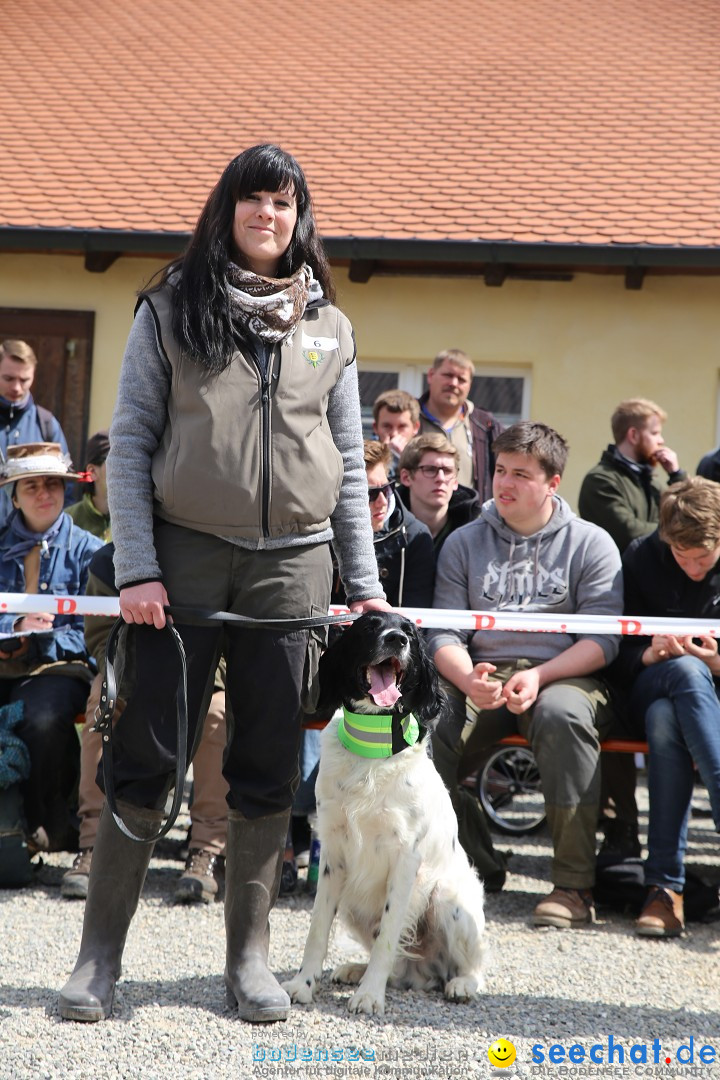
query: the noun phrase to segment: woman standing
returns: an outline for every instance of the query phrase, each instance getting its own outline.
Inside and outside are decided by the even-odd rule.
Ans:
[[[156,285],[141,296],[125,355],[111,432],[108,481],[121,612],[127,623],[136,623],[136,689],[115,729],[116,785],[122,814],[135,832],[155,832],[173,776],[177,661],[162,629],[165,604],[228,611],[256,618],[298,618],[327,612],[331,583],[330,541],[332,537],[351,609],[387,608],[377,576],[368,515],[353,331],[335,305],[328,264],[318,237],[305,178],[296,160],[274,145],[260,145],[243,152],[228,165],[202,211],[187,252],[163,271]],[[276,900],[293,793],[297,782],[301,707],[313,684],[322,632],[200,628],[177,621],[188,656],[189,746],[195,745],[198,720],[206,711],[221,643],[227,659],[228,741],[224,773],[230,788],[225,901],[228,1000],[246,1021],[285,1020],[291,1003],[268,968],[269,914]],[[152,845],[129,842],[106,812],[100,824],[92,865],[81,948],[75,970],[60,996],[60,1014],[67,1019],[98,1020],[109,1016],[127,930],[143,884]]]

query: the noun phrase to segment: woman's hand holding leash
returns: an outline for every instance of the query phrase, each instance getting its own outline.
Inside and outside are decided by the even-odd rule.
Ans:
[[[351,612],[361,614],[370,611],[392,611],[391,605],[386,600],[379,598],[375,598],[362,601],[354,601],[348,605]]]
[[[167,593],[161,582],[155,581],[141,584],[120,590],[120,608],[123,619],[128,623],[153,625],[158,629],[165,627],[166,619],[164,608],[170,604]]]

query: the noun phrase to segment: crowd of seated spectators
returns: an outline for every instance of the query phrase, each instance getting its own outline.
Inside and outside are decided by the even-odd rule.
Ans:
[[[563,437],[547,425],[523,420],[508,428],[469,400],[474,365],[461,350],[446,350],[435,359],[420,401],[400,389],[381,393],[373,407],[375,439],[365,442],[368,506],[382,584],[392,606],[602,614],[713,616],[720,559],[720,450],[703,458],[697,471],[710,479],[688,478],[662,437],[665,410],[644,398],[622,401],[611,418],[613,440],[581,483],[577,516],[558,493],[568,453]],[[678,634],[625,640],[613,635],[464,632],[437,629],[427,639],[452,705],[432,735],[432,754],[456,807],[461,841],[490,887],[501,888],[506,872],[483,869],[489,836],[483,810],[461,782],[501,736],[518,731],[527,738],[538,764],[553,848],[551,892],[533,909],[533,925],[569,928],[594,923],[593,889],[598,824],[605,833],[601,851],[636,857],[640,854],[633,757],[611,757],[601,765],[600,742],[612,731],[646,738],[649,745],[649,829],[645,879],[648,898],[635,926],[641,936],[675,936],[684,930],[683,893],[687,826],[695,766],[708,789],[715,825],[720,827],[719,661],[715,636]],[[65,849],[77,854],[62,883],[62,896],[84,898],[103,793],[98,785],[101,738],[92,731],[110,620],[46,613],[0,615],[0,706],[14,706],[13,729],[28,750],[29,770],[20,784],[28,854]],[[35,405],[29,393],[36,361],[20,341],[0,346],[0,401],[15,429],[3,448],[0,482],[5,516],[0,524],[0,592],[115,596],[105,468],[110,446],[108,431],[98,432],[88,441],[84,473],[74,472],[58,421],[49,440],[50,415]],[[225,731],[223,665],[195,759],[189,854],[175,899],[210,902],[221,895],[226,809],[222,765]],[[298,846],[308,846],[317,740],[309,733],[302,748],[303,770],[282,880],[285,893],[296,888]],[[632,703],[627,715],[619,715],[618,699]],[[336,574],[335,604],[345,600]]]

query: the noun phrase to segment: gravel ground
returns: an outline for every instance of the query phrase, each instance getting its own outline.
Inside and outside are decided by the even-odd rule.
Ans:
[[[582,931],[532,930],[527,922],[535,902],[546,893],[550,851],[545,831],[533,836],[498,841],[513,848],[512,872],[504,892],[487,897],[488,935],[491,951],[485,993],[470,1005],[451,1005],[439,995],[388,991],[384,1018],[354,1018],[346,1012],[347,989],[331,986],[328,966],[313,1006],[294,1007],[289,1023],[264,1026],[244,1025],[226,1008],[223,984],[224,936],[222,905],[177,908],[170,900],[181,867],[170,844],[153,860],[125,953],[123,977],[116,990],[114,1019],[89,1026],[60,1021],[55,997],[75,963],[84,903],[59,897],[60,878],[73,859],[68,854],[49,855],[28,889],[0,892],[0,1078],[92,1078],[98,1080],[181,1078],[191,1080],[231,1077],[423,1077],[446,1078],[564,1076],[720,1077],[720,983],[717,960],[720,923],[692,924],[686,936],[670,942],[635,939],[631,917],[600,911],[597,927]],[[272,919],[271,959],[275,971],[285,978],[296,970],[309,924],[311,901],[305,893],[280,901]],[[697,796],[692,822],[690,862],[709,879],[720,883],[720,857],[703,793]],[[487,1047],[500,1036],[512,1041],[518,1054],[513,1064],[500,1070],[489,1063]],[[550,1045],[584,1047],[583,1063],[550,1063],[547,1056]],[[350,941],[337,932],[329,959],[362,958]],[[677,1064],[676,1053],[693,1038],[694,1066]],[[698,1055],[704,1043],[718,1049],[718,1063],[703,1063]],[[625,1051],[608,1064],[609,1037]],[[531,1046],[540,1044],[546,1059],[533,1064]],[[589,1062],[590,1048],[594,1053],[603,1064]]]

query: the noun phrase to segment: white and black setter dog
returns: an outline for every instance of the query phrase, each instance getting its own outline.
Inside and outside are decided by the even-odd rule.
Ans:
[[[310,1003],[325,960],[332,923],[338,914],[356,939],[369,950],[368,964],[343,964],[332,973],[335,981],[358,985],[347,1004],[352,1013],[383,1014],[386,986],[427,990],[441,988],[448,999],[467,1002],[482,984],[484,913],[484,890],[458,841],[456,818],[447,792],[427,752],[425,735],[445,705],[434,665],[426,656],[416,625],[396,613],[367,613],[347,629],[321,659],[319,714],[339,709],[324,731],[316,791],[319,839],[321,847],[318,888],[301,968],[284,986],[294,1002]]]

